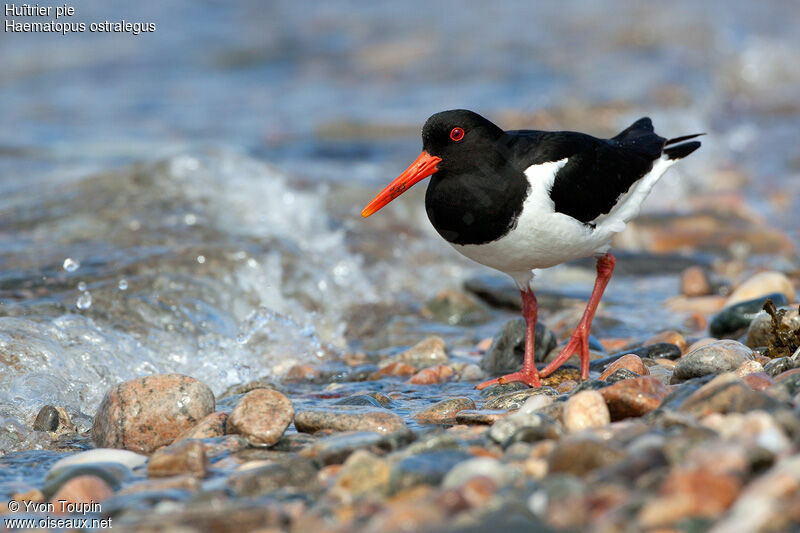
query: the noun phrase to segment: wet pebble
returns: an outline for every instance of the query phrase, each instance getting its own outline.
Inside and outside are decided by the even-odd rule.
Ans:
[[[204,439],[222,436],[225,434],[225,428],[229,414],[222,412],[215,412],[201,419],[198,424],[179,435],[175,440],[178,441],[185,439]]]
[[[690,518],[715,518],[721,516],[736,499],[741,489],[741,480],[733,475],[716,473],[701,469],[684,469],[673,470],[662,485],[658,497],[646,503],[639,513],[636,521],[641,528],[665,527]]]
[[[775,293],[766,295],[750,300],[736,303],[726,307],[713,317],[710,323],[709,328],[710,333],[713,337],[720,338],[734,338],[744,333],[761,310],[766,300],[771,299],[776,307],[787,305],[787,299],[783,294]]]
[[[489,399],[484,402],[482,409],[518,409],[532,396],[540,395],[557,396],[558,392],[554,388],[542,386],[538,388],[528,388],[500,396],[496,396]]]
[[[455,466],[470,457],[467,453],[455,450],[438,450],[413,455],[403,458],[392,467],[390,478],[390,490],[394,493],[420,484],[436,486],[440,484],[448,472]]]
[[[551,417],[546,414],[538,412],[532,413],[516,412],[498,421],[489,429],[489,436],[493,441],[502,445],[508,444],[514,435],[522,428],[541,428],[540,433],[546,435],[552,434],[557,435],[562,432],[559,424]]]
[[[755,373],[750,373],[742,377],[743,382],[752,389],[758,391],[765,390],[771,386],[774,380],[767,374],[764,372],[753,372]]]
[[[761,311],[755,317],[747,330],[745,344],[752,348],[769,345],[769,341],[773,338],[772,327],[772,318],[765,311]],[[789,307],[784,306],[780,308],[784,313],[780,323],[793,331],[800,329],[800,314],[795,306]]]
[[[258,497],[272,493],[283,488],[291,488],[303,491],[314,491],[320,489],[317,475],[318,471],[311,460],[305,458],[294,456],[262,466],[250,467],[232,474],[226,479],[226,484],[236,495],[244,497]]]
[[[149,453],[161,446],[169,444],[179,435],[193,426],[214,410],[214,395],[207,386],[191,377],[175,374],[163,374],[139,378],[116,385],[105,396],[97,412],[92,429],[92,436],[99,447],[123,448],[139,453]]]
[[[97,448],[85,451],[69,455],[55,462],[50,468],[51,472],[64,467],[82,464],[105,463],[117,463],[133,469],[142,465],[147,462],[147,456],[125,450],[110,448]]]
[[[112,496],[114,491],[104,479],[93,475],[83,475],[75,477],[64,483],[52,497],[50,501],[53,503],[58,515],[63,505],[70,504],[91,504],[103,502]]]
[[[256,389],[244,395],[230,414],[226,422],[226,433],[233,433],[242,435],[250,444],[257,446],[270,446],[277,442],[291,423],[294,415],[294,408],[291,401],[285,396],[279,392],[267,389]]]
[[[659,344],[669,344],[677,346],[684,353],[688,347],[688,342],[684,336],[684,335],[677,331],[673,330],[668,330],[659,333],[645,341],[643,346],[647,346]]]
[[[561,439],[548,458],[548,471],[554,473],[567,473],[579,476],[583,476],[596,469],[613,464],[625,458],[625,452],[611,443],[590,439],[577,439],[571,440]]]
[[[489,374],[500,374],[517,371],[521,368],[524,357],[524,348],[526,333],[526,325],[524,319],[518,318],[505,323],[502,329],[494,338],[490,347],[482,357],[480,363],[480,367]],[[554,333],[540,322],[536,324],[535,343],[535,360],[541,362],[545,356],[556,346],[557,340]]]
[[[149,477],[166,477],[187,474],[199,478],[205,478],[208,473],[208,459],[205,452],[205,447],[200,441],[192,439],[185,439],[176,443],[158,450],[151,457],[148,464],[147,473]]]
[[[658,343],[629,350],[622,351],[600,359],[590,361],[590,370],[602,372],[610,365],[626,355],[631,354],[638,356],[641,359],[650,359],[663,358],[672,360],[680,358],[682,354],[681,350],[678,346],[668,343]]]
[[[364,494],[384,494],[388,492],[391,470],[389,463],[385,459],[365,450],[357,450],[347,458],[342,466],[335,482],[336,489],[359,495]]]
[[[456,423],[461,424],[480,424],[491,425],[510,414],[510,411],[503,409],[492,410],[486,409],[479,410],[462,410],[456,413]]]
[[[472,399],[464,397],[457,397],[440,401],[415,414],[414,418],[421,422],[430,423],[445,423],[454,422],[456,416],[459,411],[476,409],[476,405]]]
[[[58,428],[59,422],[59,414],[55,407],[51,405],[46,405],[40,409],[34,421],[33,428],[37,431],[54,431]]]
[[[708,274],[704,268],[697,266],[687,267],[681,274],[680,283],[680,293],[689,297],[705,296],[711,294],[712,289]]]
[[[354,452],[361,449],[380,455],[403,448],[413,442],[416,437],[411,431],[406,430],[387,434],[363,431],[359,432],[353,432],[335,433],[329,436],[318,439],[314,444],[301,451],[301,456],[314,459],[316,463],[325,465],[342,463]]]
[[[133,474],[127,466],[119,463],[88,463],[69,465],[50,470],[45,479],[45,483],[42,491],[45,497],[49,498],[64,485],[72,479],[78,477],[84,476],[97,477],[103,480],[112,490],[116,490],[126,481],[132,478]]]
[[[607,425],[610,421],[610,416],[608,408],[602,395],[596,391],[581,391],[570,397],[565,406],[563,415],[565,428],[570,432],[576,432],[589,428]]]
[[[658,408],[663,400],[669,395],[670,390],[656,378],[646,376],[621,381],[603,389],[598,392],[605,400],[612,420],[620,420],[625,418],[642,416]]]
[[[604,380],[607,384],[611,384],[615,383],[629,379],[634,379],[641,376],[639,374],[623,368],[620,368],[612,373]]]
[[[458,488],[463,486],[472,479],[476,477],[481,477],[491,479],[497,487],[509,484],[518,475],[515,470],[495,459],[486,457],[468,459],[459,463],[450,470],[445,477],[442,483],[443,488]]]
[[[606,381],[608,377],[618,370],[623,369],[634,373],[640,376],[649,375],[649,370],[640,357],[635,354],[626,354],[609,365],[598,378],[602,381]]]
[[[365,408],[354,408],[348,409],[343,407],[339,409],[314,409],[298,411],[295,415],[295,425],[298,431],[313,433],[320,430],[328,429],[336,431],[370,431],[385,434],[406,430],[406,425],[402,418],[395,414],[384,410],[378,411]]]
[[[779,406],[779,402],[766,394],[752,389],[732,374],[727,374],[716,378],[695,391],[681,404],[679,411],[701,417],[713,413],[742,413],[757,409],[766,410],[771,410]]]
[[[424,385],[438,384],[446,381],[454,375],[452,368],[447,365],[439,365],[432,367],[424,368],[412,376],[408,381],[409,384]]]
[[[438,294],[426,304],[422,311],[423,316],[448,325],[462,325],[466,326],[479,324],[487,321],[492,317],[483,303],[470,294],[459,290],[447,289]]]
[[[238,396],[257,389],[265,389],[276,390],[280,392],[284,392],[283,388],[277,384],[267,379],[259,379],[244,384],[234,385],[225,390],[218,399],[221,400],[234,396]]]
[[[368,406],[366,407],[384,407],[377,399],[372,396],[365,394],[358,394],[336,401],[334,405]]]
[[[396,362],[405,363],[418,369],[445,364],[449,362],[449,358],[447,354],[446,345],[442,338],[434,336],[426,338],[407,350],[391,358],[390,362]]]
[[[736,304],[753,300],[768,295],[777,293],[783,296],[786,302],[794,302],[795,292],[793,284],[785,274],[775,271],[764,271],[756,274],[739,285],[729,296],[726,302],[726,306],[730,306]]]
[[[416,367],[404,362],[394,361],[384,365],[377,371],[370,375],[370,380],[377,380],[389,376],[406,376],[415,374],[417,371]]]
[[[722,340],[708,344],[688,353],[678,361],[674,370],[672,382],[676,383],[690,378],[736,370],[742,364],[753,359],[753,352],[746,346],[736,341],[730,340]]]

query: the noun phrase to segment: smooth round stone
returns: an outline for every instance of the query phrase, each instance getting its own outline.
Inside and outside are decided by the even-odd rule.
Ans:
[[[512,435],[501,444],[505,450],[517,443],[535,443],[544,440],[557,440],[563,435],[559,425],[554,423],[535,426],[525,426],[517,428]]]
[[[402,418],[395,414],[385,410],[377,411],[366,408],[347,408],[343,406],[338,409],[315,409],[300,411],[295,414],[295,425],[298,431],[310,433],[327,429],[335,431],[372,431],[377,433],[386,434],[400,431],[404,431],[408,428]]]
[[[491,319],[491,315],[485,305],[472,295],[458,290],[446,289],[438,294],[426,304],[422,311],[423,316],[452,326],[459,325],[469,326],[483,323]]]
[[[449,358],[447,354],[445,341],[442,338],[435,336],[424,339],[406,351],[399,354],[390,359],[394,362],[400,362],[408,364],[418,369],[445,364],[449,362]]]
[[[458,412],[464,410],[472,410],[476,409],[476,405],[472,399],[464,397],[457,397],[443,400],[432,405],[414,415],[414,418],[421,422],[434,423],[442,423],[453,422]]]
[[[387,461],[366,450],[357,450],[349,456],[342,466],[335,483],[335,488],[354,494],[368,494],[373,493],[382,494],[388,492],[391,472],[391,467]]]
[[[543,395],[535,395],[528,398],[522,405],[519,410],[521,413],[530,413],[535,412],[552,404],[553,402],[553,396]]]
[[[528,390],[530,387],[524,383],[515,381],[515,382],[500,384],[484,389],[479,392],[480,397],[491,398],[523,390]]]
[[[186,439],[156,451],[149,460],[147,471],[149,477],[165,477],[188,474],[198,478],[205,478],[208,473],[208,460],[203,443],[193,439]]]
[[[121,464],[131,469],[137,468],[147,462],[148,457],[144,455],[129,451],[112,448],[97,448],[69,455],[57,461],[50,467],[49,472],[53,472],[64,467],[82,464],[107,463],[116,463]]]
[[[794,302],[795,292],[793,284],[785,274],[775,271],[764,271],[756,274],[742,283],[731,293],[726,302],[726,306],[734,305],[738,303],[752,300],[770,294],[779,293],[784,296],[787,302]]]
[[[537,412],[531,413],[516,412],[496,422],[489,430],[489,437],[494,441],[501,444],[507,443],[509,440],[520,428],[529,427],[537,428],[542,427],[554,427],[553,432],[561,433],[556,421],[551,417],[545,414]]]
[[[689,297],[705,296],[711,294],[712,288],[707,272],[704,268],[697,266],[693,266],[686,269],[681,273],[680,286],[680,293]]]
[[[291,401],[281,393],[273,390],[265,389],[257,389],[245,394],[230,414],[226,423],[226,433],[242,435],[250,444],[257,446],[270,446],[277,442],[291,423],[294,416],[294,408]]]
[[[485,477],[490,479],[495,482],[497,486],[502,486],[507,484],[515,478],[515,471],[494,458],[480,457],[467,460],[457,464],[447,473],[442,483],[443,489],[455,489],[461,487],[475,477]]]
[[[175,442],[186,439],[204,439],[218,437],[225,435],[225,429],[227,420],[229,415],[224,412],[214,412],[201,420],[198,424],[184,432],[176,438]]]
[[[594,427],[604,426],[610,423],[610,416],[608,408],[602,395],[596,391],[581,391],[571,396],[565,406],[563,418],[565,428],[570,432],[575,432]]]
[[[680,358],[682,354],[681,348],[671,343],[657,343],[633,349],[622,351],[600,359],[590,361],[590,370],[602,372],[610,365],[624,356],[632,353],[642,359],[648,358],[649,359],[663,358],[672,360]]]
[[[265,389],[276,390],[280,392],[285,392],[281,386],[273,382],[266,379],[259,379],[244,384],[234,385],[225,390],[220,396],[219,401],[234,396],[242,395],[254,390],[263,388]]]
[[[377,449],[382,442],[382,435],[372,432],[343,432],[318,439],[310,446],[301,451],[301,456],[315,460],[319,465],[342,464],[350,455],[359,450],[370,450]]]
[[[507,410],[492,410],[483,409],[479,410],[463,410],[456,413],[456,423],[461,424],[479,424],[492,425],[497,421],[508,416],[511,412]]]
[[[441,450],[422,453],[405,457],[393,466],[390,477],[390,489],[392,493],[418,485],[439,485],[450,470],[459,463],[472,457],[466,453],[455,450]]]
[[[703,386],[691,394],[679,407],[679,411],[691,414],[699,418],[714,413],[744,413],[755,410],[772,411],[781,405],[779,401],[764,393],[752,389],[732,374],[728,374],[718,377]]]
[[[608,377],[618,370],[624,369],[640,376],[649,375],[649,370],[640,357],[635,354],[627,354],[610,364],[603,372],[599,378],[602,381],[606,381]]]
[[[489,374],[502,374],[516,371],[521,368],[524,357],[524,347],[527,327],[524,319],[518,318],[506,322],[501,330],[493,339],[491,346],[481,358],[480,367]],[[544,360],[544,356],[556,346],[557,342],[555,334],[538,321],[535,332],[535,345],[534,352],[536,361],[540,362]]]
[[[483,404],[482,409],[518,409],[532,396],[541,395],[554,396],[558,396],[558,392],[552,388],[543,386],[538,388],[529,388],[501,396],[497,396],[487,400]]]
[[[238,497],[258,497],[266,495],[284,488],[289,488],[306,492],[310,492],[319,489],[318,471],[311,460],[295,456],[275,461],[267,465],[233,473],[226,479],[225,483]]]
[[[54,431],[58,428],[59,418],[59,414],[55,407],[51,405],[46,405],[41,408],[34,421],[33,429],[37,431]]]
[[[140,453],[149,453],[160,447],[171,443],[176,437],[196,424],[215,409],[214,395],[207,386],[193,378],[177,374],[163,374],[143,377],[116,385],[105,396],[95,417],[92,433],[94,440],[100,447],[121,448]]]
[[[761,311],[755,317],[751,323],[747,331],[745,343],[749,347],[754,348],[762,346],[769,346],[771,340],[773,340],[772,323],[772,317],[765,311]],[[781,325],[786,327],[791,331],[797,331],[800,327],[800,314],[796,307],[787,307],[783,306],[779,311],[785,311],[781,320]],[[772,354],[773,356],[779,354]]]
[[[739,366],[734,373],[739,377],[743,377],[755,373],[763,373],[764,369],[762,365],[758,361],[753,360],[749,361],[746,361]]]
[[[625,368],[621,368],[616,370],[612,373],[606,377],[605,382],[610,385],[618,382],[630,379],[634,379],[642,376]]]
[[[459,376],[459,381],[478,381],[486,378],[486,374],[478,365],[470,363],[464,366],[461,370]]]
[[[664,343],[667,344],[671,344],[677,346],[682,352],[686,350],[688,346],[688,342],[683,334],[674,330],[666,330],[668,331],[663,331],[648,339],[644,343],[645,346]]]
[[[761,310],[766,300],[771,299],[776,307],[787,305],[787,299],[783,294],[777,293],[772,293],[752,300],[740,302],[726,307],[713,317],[710,323],[709,328],[710,334],[714,337],[720,338],[729,337],[734,337],[745,331]]]
[[[687,354],[679,360],[675,366],[671,382],[676,383],[690,378],[726,372],[734,371],[742,364],[753,359],[753,353],[751,349],[737,341],[729,340],[721,340],[703,346]]]
[[[670,390],[655,377],[646,376],[621,381],[603,389],[599,392],[605,400],[612,420],[619,420],[631,417],[639,417],[658,408],[663,400],[669,395]]]
[[[625,458],[625,452],[617,446],[608,442],[603,442],[592,439],[568,440],[562,439],[548,457],[548,472],[553,473],[567,473],[579,476],[583,476],[594,470],[616,463]]]
[[[88,463],[86,464],[74,464],[50,470],[45,479],[45,484],[42,490],[44,496],[48,499],[66,483],[72,479],[81,476],[91,476],[100,478],[106,482],[113,490],[117,490],[123,482],[132,478],[133,474],[127,466],[119,463]]]
[[[438,365],[433,367],[424,368],[412,376],[407,382],[410,384],[425,385],[436,384],[444,382],[454,375],[453,369],[447,365]]]
[[[379,401],[373,397],[366,394],[357,394],[334,402],[335,405],[349,405],[356,406],[379,407],[383,407]]]
[[[105,480],[97,476],[91,475],[81,475],[70,479],[63,484],[52,496],[51,501],[55,506],[56,510],[61,510],[62,503],[69,504],[90,504],[102,502],[113,496],[114,491]]]

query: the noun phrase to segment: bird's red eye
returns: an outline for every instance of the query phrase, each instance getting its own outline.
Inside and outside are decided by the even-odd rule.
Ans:
[[[451,130],[450,134],[450,138],[454,141],[459,141],[464,138],[465,133],[463,129],[459,127],[456,127]]]

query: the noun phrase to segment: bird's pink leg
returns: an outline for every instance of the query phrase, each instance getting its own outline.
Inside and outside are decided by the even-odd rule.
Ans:
[[[521,381],[532,387],[537,387],[541,386],[539,375],[534,362],[535,331],[538,315],[537,301],[531,288],[521,291],[523,303],[523,314],[526,324],[525,352],[522,370],[517,372],[484,382],[478,385],[476,389],[483,389],[495,384],[502,384],[517,381]]]
[[[611,254],[607,253],[597,260],[597,276],[592,293],[582,318],[567,344],[557,357],[541,371],[540,375],[544,377],[551,374],[573,355],[578,350],[581,361],[581,378],[585,380],[589,374],[589,342],[588,338],[593,318],[605,289],[611,278],[616,260]]]

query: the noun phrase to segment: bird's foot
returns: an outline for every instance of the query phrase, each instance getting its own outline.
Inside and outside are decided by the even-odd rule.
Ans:
[[[588,379],[589,373],[589,363],[590,359],[589,350],[589,327],[582,322],[575,331],[564,348],[554,360],[550,363],[539,373],[541,377],[549,376],[575,354],[579,354],[581,365],[581,379],[584,380]]]
[[[481,390],[493,385],[500,385],[517,381],[522,382],[533,388],[540,387],[541,383],[539,378],[539,374],[535,368],[531,371],[523,370],[502,376],[501,377],[486,381],[476,386],[476,389]]]

